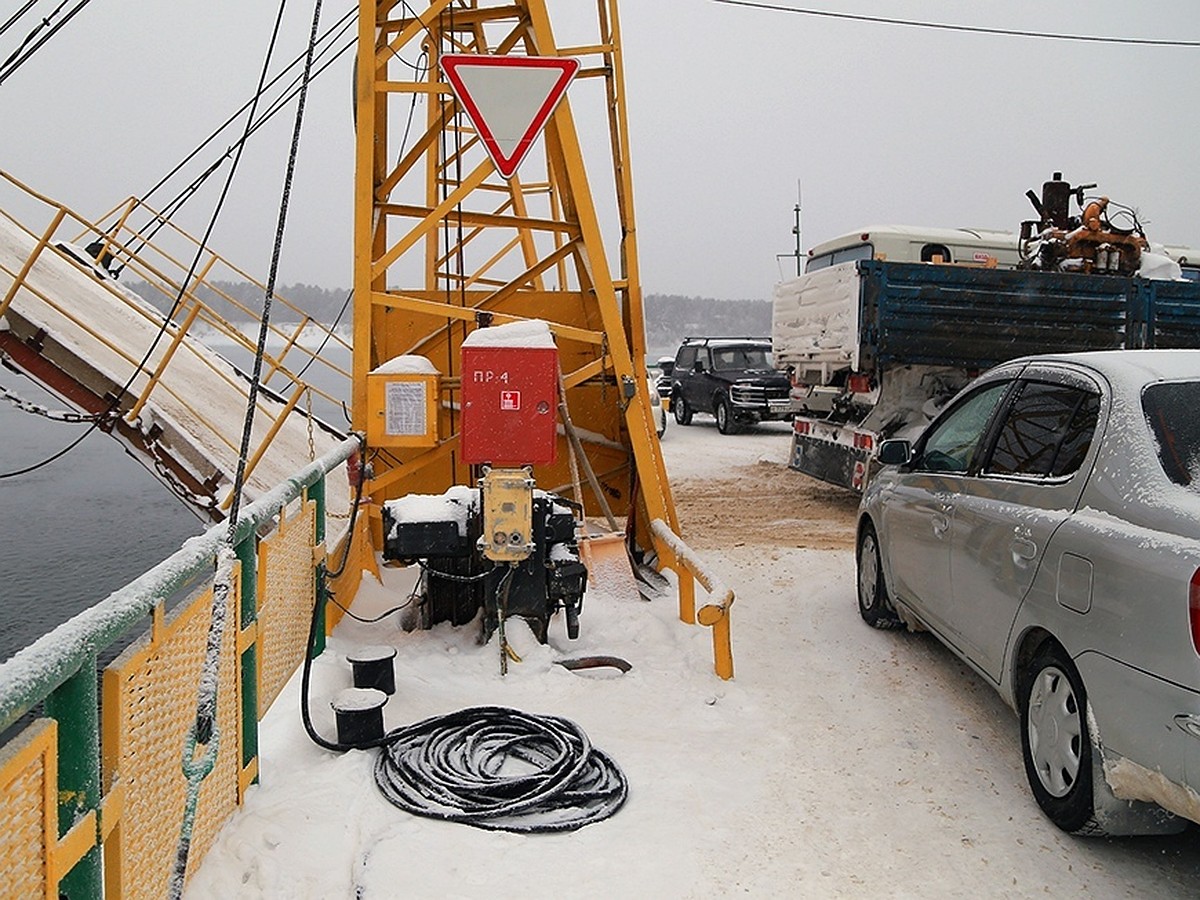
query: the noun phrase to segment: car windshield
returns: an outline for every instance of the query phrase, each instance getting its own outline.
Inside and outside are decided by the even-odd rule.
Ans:
[[[1155,438],[1159,461],[1164,471],[1173,482],[1200,494],[1200,418],[1194,413],[1200,403],[1200,381],[1157,383],[1147,387],[1142,394],[1143,410],[1148,424]]]
[[[713,366],[715,370],[766,369],[772,369],[771,355],[768,349],[761,347],[745,346],[747,347],[722,347],[714,348],[712,352]]]

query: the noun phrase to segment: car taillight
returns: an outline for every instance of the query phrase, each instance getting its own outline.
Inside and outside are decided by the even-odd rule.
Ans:
[[[809,434],[811,430],[811,426],[809,422],[798,419],[794,421],[794,432],[797,434],[804,435]]]
[[[870,433],[856,432],[854,435],[854,448],[869,451],[873,449],[873,437]]]
[[[849,375],[848,384],[849,390],[854,393],[867,393],[871,391],[870,376],[862,374]]]
[[[1195,651],[1200,655],[1200,569],[1198,569],[1191,578],[1189,589],[1189,616],[1191,636]]]

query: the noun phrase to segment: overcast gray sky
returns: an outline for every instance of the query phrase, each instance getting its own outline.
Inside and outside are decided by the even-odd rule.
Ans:
[[[872,223],[1015,228],[1033,212],[1023,194],[1060,169],[1071,182],[1099,182],[1098,192],[1137,208],[1152,241],[1200,246],[1200,130],[1195,123],[1200,48],[1122,46],[945,32],[813,17],[696,0],[637,0],[622,5],[643,289],[734,299],[768,297],[772,283],[793,270],[791,230],[798,183],[802,186],[804,247]],[[97,215],[131,194],[141,194],[252,93],[277,4],[242,0],[95,0],[0,88],[0,167],[86,214]],[[306,122],[281,279],[348,287],[351,267],[352,146],[349,57],[315,83]],[[868,15],[1059,33],[1200,40],[1200,3],[1189,0],[1132,3],[1113,0],[797,0],[797,6]],[[214,244],[246,269],[265,273],[291,122],[282,114],[249,154]],[[563,42],[577,20],[594,16],[591,0],[548,0]],[[284,54],[300,53],[312,4],[291,3]],[[194,202],[183,221],[196,231],[215,199],[212,190]],[[326,0],[323,21],[330,24],[352,6],[344,0]],[[0,58],[8,56],[28,22],[0,37]]]

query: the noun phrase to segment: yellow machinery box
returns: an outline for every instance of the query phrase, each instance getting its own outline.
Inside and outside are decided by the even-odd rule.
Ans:
[[[439,374],[426,372],[399,372],[377,370],[367,374],[367,401],[368,405],[367,440],[369,445],[377,447],[432,447],[438,444],[438,420]]]

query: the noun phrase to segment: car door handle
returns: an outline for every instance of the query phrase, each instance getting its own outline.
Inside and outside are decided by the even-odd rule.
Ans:
[[[1037,554],[1037,545],[1031,540],[1021,537],[1015,537],[1010,545],[1014,562],[1019,564],[1021,560],[1033,560]]]
[[[938,539],[943,539],[950,527],[951,515],[954,509],[951,496],[945,492],[939,491],[933,495],[934,509],[931,516],[931,527],[934,534]]]

